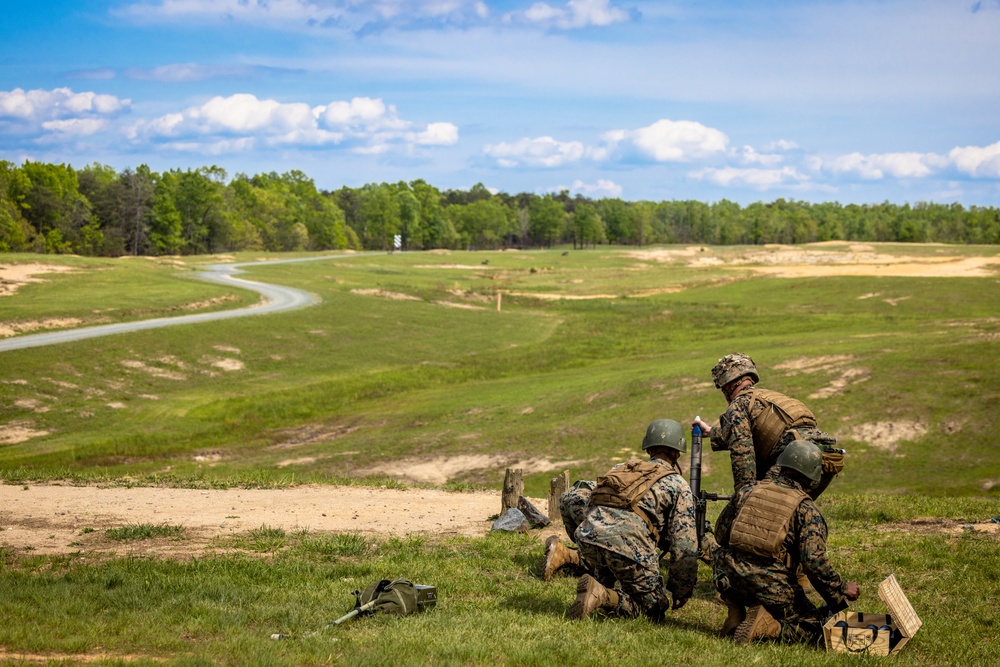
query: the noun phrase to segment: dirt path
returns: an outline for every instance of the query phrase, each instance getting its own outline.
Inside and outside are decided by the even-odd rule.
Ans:
[[[82,551],[120,554],[142,552],[170,556],[195,555],[211,547],[216,538],[240,534],[266,526],[291,532],[299,530],[358,533],[385,536],[419,534],[476,536],[486,534],[501,506],[500,492],[455,493],[431,489],[393,489],[343,486],[304,486],[285,489],[255,489],[199,490],[163,488],[109,488],[50,485],[0,485],[0,547],[40,554],[64,554]],[[117,542],[107,539],[104,530],[132,524],[184,526],[184,538]],[[543,512],[548,504],[544,499],[530,499]],[[555,531],[540,531],[540,540]]]

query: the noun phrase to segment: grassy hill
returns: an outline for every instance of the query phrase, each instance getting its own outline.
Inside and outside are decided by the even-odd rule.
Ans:
[[[276,315],[160,329],[3,354],[4,376],[0,396],[6,419],[42,435],[0,448],[0,474],[9,479],[73,476],[154,476],[180,483],[280,483],[341,480],[404,459],[490,454],[514,463],[542,459],[560,464],[528,475],[527,492],[543,496],[552,472],[568,467],[574,477],[592,476],[637,447],[647,422],[662,416],[688,422],[697,414],[713,419],[726,407],[708,372],[720,356],[736,350],[750,353],[760,368],[763,385],[800,397],[851,453],[837,490],[952,495],[997,494],[1000,454],[987,444],[998,430],[994,405],[1000,383],[992,363],[1000,336],[1000,283],[995,276],[946,278],[875,276],[762,277],[752,270],[772,259],[749,248],[660,250],[643,255],[616,250],[371,255],[248,268],[247,278],[304,288],[323,299],[319,306]],[[46,318],[135,319],[181,312],[192,303],[208,307],[253,303],[257,296],[190,279],[198,260],[75,260],[73,273],[55,274],[0,301],[0,320],[40,321]],[[882,246],[879,257],[905,256],[940,265],[943,246]],[[450,481],[497,487],[504,464],[457,474]],[[729,478],[726,454],[710,454],[707,484],[724,485]],[[996,256],[994,248],[946,248],[948,255]],[[811,254],[841,260],[847,254],[838,246],[812,246]],[[279,467],[291,450],[308,464]]]

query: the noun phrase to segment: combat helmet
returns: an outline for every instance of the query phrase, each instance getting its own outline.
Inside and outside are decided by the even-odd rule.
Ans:
[[[750,356],[740,353],[734,353],[722,357],[712,370],[712,374],[716,388],[721,389],[729,383],[744,376],[750,376],[755,384],[760,380],[753,360]]]
[[[687,452],[684,430],[679,422],[669,419],[657,419],[649,424],[641,446],[644,451],[658,447],[668,448],[683,452]]]
[[[777,459],[777,466],[796,471],[814,483],[820,481],[822,474],[822,453],[816,444],[808,440],[795,440],[787,445]]]

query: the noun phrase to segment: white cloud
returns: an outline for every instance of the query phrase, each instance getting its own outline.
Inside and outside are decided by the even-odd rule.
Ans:
[[[199,145],[204,152],[213,153],[230,147],[237,152],[260,146],[311,147],[345,144],[348,149],[361,154],[378,155],[397,149],[409,153],[416,147],[450,146],[458,141],[458,127],[451,123],[440,122],[421,125],[399,118],[395,108],[379,99],[359,97],[346,101],[335,101],[323,106],[311,107],[304,103],[284,103],[243,93],[225,97],[217,96],[198,106],[138,123],[131,128],[128,136],[136,143],[149,141],[180,150],[194,150]]]
[[[521,22],[565,29],[574,29],[592,26],[606,26],[630,20],[629,12],[611,5],[609,0],[569,0],[564,7],[554,6],[544,2],[536,2],[526,10],[519,12],[511,12],[504,17],[506,22]]]
[[[385,117],[387,112],[386,106],[381,99],[361,98],[356,97],[349,101],[340,101],[329,103],[321,113],[321,117],[328,126],[347,126],[359,124],[373,124]]]
[[[448,122],[430,123],[426,130],[416,134],[413,141],[419,145],[442,146],[451,146],[458,142],[459,134],[457,126]]]
[[[534,138],[524,138],[512,143],[505,142],[484,146],[484,152],[495,159],[503,167],[528,166],[553,168],[587,159],[597,162],[611,160],[618,152],[621,145],[628,144],[645,156],[659,162],[683,162],[711,157],[725,152],[728,141],[726,134],[693,121],[674,121],[663,119],[649,126],[634,130],[618,129],[607,131],[600,136],[601,144],[587,145],[579,141],[559,141],[549,136]]]
[[[195,131],[210,133],[222,132],[251,133],[262,131],[272,134],[312,127],[315,121],[312,110],[309,106],[303,103],[284,104],[273,100],[261,100],[250,94],[236,94],[229,97],[215,97],[200,107],[193,108],[188,111],[188,118]]]
[[[749,187],[761,190],[767,190],[775,187],[802,184],[808,181],[807,177],[797,171],[794,167],[787,166],[779,169],[745,168],[726,167],[722,168],[706,168],[693,172],[689,175],[696,180],[704,180],[725,187]]]
[[[766,152],[783,152],[798,150],[800,147],[796,142],[782,139],[766,143],[761,149]]]
[[[962,172],[974,177],[1000,178],[1000,141],[991,145],[984,147],[969,146],[953,148],[948,155],[957,169]]]
[[[725,151],[728,143],[728,137],[720,131],[693,121],[676,121],[662,119],[649,126],[627,133],[637,148],[657,161],[664,162],[677,162],[708,157]]]
[[[598,179],[597,183],[588,184],[577,178],[573,183],[569,190],[575,192],[591,197],[601,198],[602,197],[620,197],[623,191],[623,187],[608,179]]]
[[[129,109],[132,100],[91,92],[74,93],[70,88],[58,88],[50,91],[37,89],[28,91],[17,88],[10,91],[0,91],[0,118],[5,117],[39,124],[45,121],[77,117],[110,116]]]
[[[745,164],[759,164],[766,167],[773,167],[784,161],[783,155],[778,155],[771,153],[764,154],[758,153],[752,146],[744,146],[740,152],[740,159]]]
[[[580,160],[588,153],[583,143],[577,141],[563,142],[558,141],[551,137],[545,136],[536,138],[524,138],[512,143],[491,144],[484,147],[484,153],[496,159],[499,165],[505,167],[525,166],[540,167],[557,167]]]
[[[108,121],[104,119],[94,118],[76,118],[72,119],[49,121],[42,123],[42,127],[46,130],[64,135],[87,136],[93,135],[107,128],[108,126]]]
[[[863,178],[875,180],[887,177],[904,178],[924,178],[949,165],[947,158],[933,153],[918,153],[914,152],[875,154],[865,155],[856,152],[822,162],[822,168],[837,174],[855,174]]]

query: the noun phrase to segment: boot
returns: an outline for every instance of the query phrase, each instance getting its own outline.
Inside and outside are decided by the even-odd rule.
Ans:
[[[734,640],[736,644],[747,644],[758,639],[780,639],[781,633],[781,624],[771,616],[763,606],[758,605],[751,608],[747,614],[746,619],[736,628]]]
[[[727,607],[728,613],[727,617],[719,632],[720,637],[726,637],[730,636],[736,631],[737,627],[745,621],[747,616],[746,610],[743,605],[739,605],[728,599],[723,598],[723,601]]]
[[[568,548],[561,543],[558,536],[554,535],[546,539],[546,548],[541,570],[541,576],[544,581],[550,581],[558,570],[567,565],[579,566],[580,561],[579,552]]]
[[[609,589],[601,584],[589,574],[585,574],[579,579],[577,587],[577,597],[571,606],[569,614],[572,619],[581,619],[586,618],[597,609],[604,609],[611,612],[617,608],[619,597],[617,592]]]

